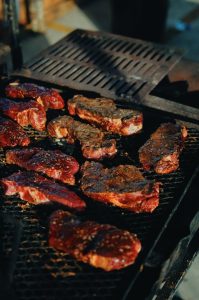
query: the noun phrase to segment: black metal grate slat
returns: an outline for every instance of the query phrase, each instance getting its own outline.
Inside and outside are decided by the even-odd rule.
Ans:
[[[99,93],[104,96],[109,97],[115,97],[132,102],[132,101],[140,103],[142,98],[148,94],[169,71],[180,59],[182,55],[181,52],[170,48],[139,40],[113,35],[106,33],[102,33],[80,30],[76,30],[43,52],[32,61],[26,64],[22,70],[14,72],[16,74],[31,78],[50,82],[65,87],[75,88],[81,90],[88,90]],[[69,76],[75,73],[77,69],[82,72],[82,77],[85,68],[95,69],[101,75],[107,76],[110,82],[117,80],[121,82],[141,84],[141,88],[132,93],[122,93],[117,88],[110,89],[105,87],[103,89],[100,84],[94,84],[90,80],[89,87],[85,80],[76,82],[75,76]],[[55,73],[54,68],[59,68],[59,64],[64,71],[64,64],[66,67],[66,72],[62,72],[63,79],[59,75]],[[67,71],[67,65],[71,65],[72,72]]]

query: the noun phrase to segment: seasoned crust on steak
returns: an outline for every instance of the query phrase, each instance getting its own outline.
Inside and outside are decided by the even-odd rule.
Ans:
[[[60,203],[68,207],[78,210],[85,208],[86,204],[82,199],[80,199],[78,195],[71,191],[65,186],[57,183],[50,179],[44,177],[35,172],[27,171],[20,171],[0,180],[5,192],[5,195],[13,195],[18,194],[21,199],[33,204],[41,204],[47,202],[51,202],[49,201]]]
[[[69,184],[74,185],[75,183],[75,179],[74,175],[76,174],[79,169],[79,165],[75,158],[62,152],[59,150],[45,150],[41,148],[33,148],[29,149],[16,149],[10,150],[6,152],[6,162],[9,164],[15,164],[27,170],[37,171],[45,174],[53,178]]]
[[[0,109],[3,113],[3,114],[8,116],[14,120],[23,127],[26,126],[30,125],[35,129],[39,131],[41,131],[45,130],[46,118],[46,113],[44,109],[40,104],[33,100],[31,100],[27,102],[18,101],[18,102],[13,101],[6,98],[0,98]]]
[[[97,160],[105,157],[109,157],[115,155],[117,151],[116,146],[116,141],[113,139],[107,139],[105,135],[101,130],[90,125],[75,121],[72,117],[64,115],[66,116],[61,116],[49,122],[48,127],[47,125],[48,133],[53,137],[61,138],[65,137],[68,143],[74,143],[77,139],[80,143],[83,156],[89,159],[95,159]]]
[[[170,123],[163,123],[151,136],[149,140],[139,149],[139,158],[145,170],[149,170],[153,168],[157,174],[166,174],[175,171],[179,166],[179,156],[182,150],[184,145],[184,141],[187,136],[187,131],[185,127],[176,124]]]
[[[110,169],[104,168],[102,164],[94,162],[90,162],[86,161],[81,169],[82,173],[81,185],[81,189],[85,195],[95,200],[107,203],[110,203],[114,205],[137,213],[144,212],[151,212],[158,206],[159,202],[159,187],[160,183],[148,180],[144,178],[140,172],[135,166],[129,165],[121,165]]]
[[[78,115],[82,119],[87,120],[89,123],[97,125],[105,130],[123,135],[130,135],[134,134],[138,132],[142,129],[143,122],[143,118],[142,113],[131,109],[123,109],[117,108],[113,100],[104,98],[87,98],[81,95],[76,95],[71,99],[67,101],[69,113],[72,115]]]
[[[1,117],[0,118],[0,147],[14,147],[18,145],[21,146],[28,146],[30,142],[30,140],[26,133],[25,132],[22,127],[15,122],[11,120]]]
[[[53,109],[61,109],[65,107],[64,101],[60,94],[55,90],[40,86],[30,83],[23,83],[13,82],[8,85],[5,90],[7,97],[13,98],[14,99],[18,98],[19,99],[30,98],[34,99],[46,109],[50,108]]]
[[[111,271],[121,269],[131,264],[133,264],[137,256],[141,249],[141,244],[136,235],[127,231],[118,229],[114,226],[106,224],[101,224],[91,221],[87,221],[83,222],[77,217],[68,212],[59,210],[53,213],[50,218],[49,245],[54,248],[64,252],[72,256],[78,260],[89,264],[95,267],[104,269],[106,271]]]

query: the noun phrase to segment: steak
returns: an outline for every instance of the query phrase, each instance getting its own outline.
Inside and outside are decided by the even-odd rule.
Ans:
[[[14,147],[18,145],[21,146],[26,146],[30,143],[30,139],[29,138],[21,126],[20,126],[15,122],[11,120],[1,117],[0,118],[0,147]]]
[[[0,109],[4,114],[8,116],[22,126],[22,127],[30,125],[35,129],[39,131],[41,131],[45,130],[46,118],[46,113],[43,107],[38,103],[33,100],[27,101],[29,102],[15,102],[6,98],[0,98]]]
[[[131,109],[123,109],[117,108],[113,100],[104,98],[89,99],[81,95],[76,95],[71,99],[67,101],[69,113],[72,115],[78,115],[82,119],[87,120],[90,124],[95,124],[105,130],[122,135],[131,135],[136,133],[142,129],[143,123],[143,118],[142,113]]]
[[[15,164],[27,170],[31,170],[44,173],[50,177],[54,178],[66,183],[73,185],[75,184],[75,179],[74,175],[79,169],[79,165],[77,161],[71,156],[67,155],[62,152],[58,150],[50,150],[46,151],[41,148],[32,148],[30,149],[18,149],[10,150],[6,152],[6,162],[9,164]]]
[[[23,172],[19,171],[6,178],[2,178],[1,181],[6,195],[13,195],[18,194],[21,199],[27,201],[32,204],[40,204],[48,202],[56,202],[64,205],[70,208],[79,210],[83,209],[86,205],[84,201],[79,198],[73,191],[71,191],[66,187],[42,176],[35,172],[27,171]]]
[[[29,83],[23,83],[13,82],[8,85],[5,90],[6,94],[6,96],[15,99],[19,99],[30,98],[34,99],[46,109],[50,108],[51,109],[60,109],[64,108],[65,104],[63,99],[59,93],[53,89],[46,88],[35,84]]]
[[[72,117],[64,115],[66,116],[61,116],[53,120],[48,124],[47,129],[48,127],[48,132],[52,137],[61,138],[65,137],[68,143],[74,143],[76,140],[80,142],[82,152],[84,157],[90,159],[95,159],[97,160],[105,157],[109,157],[115,155],[117,151],[116,146],[116,141],[113,139],[107,139],[105,133],[99,129],[90,125],[75,121]]]
[[[136,235],[125,230],[118,229],[114,226],[106,224],[101,224],[91,221],[81,221],[77,216],[65,211],[58,210],[51,215],[50,219],[49,242],[50,246],[67,254],[72,256],[79,261],[86,263],[98,268],[101,268],[106,271],[111,271],[121,269],[129,265],[133,264],[137,256],[141,249],[141,244]]]
[[[184,145],[184,141],[187,136],[187,132],[186,127],[171,123],[163,123],[151,136],[149,140],[139,149],[139,158],[141,163],[146,170],[154,169],[155,172],[159,174],[165,174],[170,173],[176,170],[179,166],[179,156],[182,150]]]
[[[131,165],[121,165],[114,167],[110,169],[106,168],[100,163],[86,161],[82,167],[81,189],[85,195],[95,200],[107,203],[109,203],[136,213],[147,212],[151,212],[158,206],[159,202],[159,189],[160,183],[145,179],[140,172],[135,166]]]

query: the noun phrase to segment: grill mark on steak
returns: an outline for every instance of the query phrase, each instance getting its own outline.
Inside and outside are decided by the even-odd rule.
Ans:
[[[30,98],[34,99],[46,109],[50,108],[51,109],[63,109],[65,105],[64,102],[63,98],[61,96],[56,90],[36,85],[37,84],[27,83],[23,83],[13,82],[8,85],[5,90],[6,96],[15,99],[19,99]]]
[[[64,252],[72,256],[76,259],[85,263],[87,263],[95,267],[104,269],[106,271],[111,271],[121,269],[129,265],[133,264],[137,256],[141,249],[141,244],[136,235],[127,231],[118,229],[114,226],[106,224],[101,224],[91,221],[86,221],[84,222],[75,216],[65,211],[58,210],[51,215],[50,220],[49,241],[49,245],[54,248]]]
[[[22,171],[24,172],[19,171],[5,178],[1,178],[1,183],[4,189],[6,195],[13,195],[18,194],[21,199],[33,204],[40,204],[48,202],[56,202],[64,205],[70,208],[79,210],[84,209],[86,205],[84,201],[77,195],[72,191],[71,191],[65,186],[57,183],[38,174],[38,173],[30,171]]]
[[[47,127],[49,135],[53,137],[60,138],[66,138],[68,143],[74,143],[76,139],[80,142],[82,153],[85,158],[91,159],[95,159],[97,160],[105,157],[109,157],[115,155],[117,151],[116,147],[116,143],[115,139],[107,139],[104,132],[97,128],[90,125],[75,121],[72,117],[64,115],[66,116],[61,116],[49,122]]]
[[[3,113],[3,114],[8,116],[22,126],[22,127],[30,125],[35,129],[39,131],[41,131],[45,130],[46,118],[46,113],[43,107],[38,103],[33,100],[31,100],[27,102],[20,102],[22,101],[15,102],[10,100],[6,98],[0,98],[0,109]]]
[[[20,126],[15,122],[11,120],[1,117],[0,118],[0,147],[14,147],[18,145],[21,146],[25,146],[29,145],[30,141],[29,137],[27,135],[21,126]]]
[[[179,166],[179,157],[182,150],[184,146],[184,141],[187,136],[187,132],[186,127],[171,123],[163,123],[151,136],[149,140],[139,149],[139,159],[143,166],[147,170],[154,169],[156,173],[161,174],[165,174],[170,173],[176,170]]]
[[[138,132],[142,129],[143,123],[143,118],[142,113],[131,109],[123,109],[117,108],[113,100],[104,98],[87,98],[81,95],[76,95],[71,99],[67,102],[69,113],[72,115],[78,115],[82,119],[87,120],[89,123],[94,124],[105,130],[122,135],[130,135],[134,134]]]
[[[75,158],[62,152],[58,150],[50,150],[46,151],[41,148],[32,148],[30,149],[18,149],[10,150],[6,152],[6,162],[9,164],[15,164],[25,169],[44,173],[50,177],[57,179],[63,182],[71,185],[75,185],[75,179],[74,175],[79,171],[79,165]]]
[[[146,212],[151,212],[158,206],[159,202],[159,189],[160,183],[148,180],[144,178],[140,172],[135,166],[129,165],[121,165],[110,169],[106,168],[101,164],[96,162],[90,162],[86,161],[81,169],[82,173],[81,185],[81,189],[85,195],[95,200],[111,204],[137,213]]]

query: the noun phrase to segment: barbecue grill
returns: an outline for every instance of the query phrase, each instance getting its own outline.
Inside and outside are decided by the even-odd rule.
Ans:
[[[88,206],[85,212],[80,215],[86,220],[92,220],[102,223],[112,224],[122,229],[126,229],[137,234],[142,243],[143,248],[134,265],[122,270],[110,272],[106,272],[76,261],[70,257],[48,247],[48,216],[60,206],[56,204],[37,207],[28,205],[15,197],[2,196],[1,211],[2,226],[6,229],[1,232],[3,243],[1,257],[5,262],[11,253],[16,253],[15,258],[11,260],[11,268],[4,267],[6,273],[5,280],[7,284],[4,290],[5,300],[9,290],[13,299],[53,299],[146,299],[169,299],[172,295],[184,272],[189,265],[197,251],[198,215],[194,218],[197,208],[193,192],[197,185],[198,176],[199,130],[196,123],[197,109],[191,108],[186,110],[184,105],[179,112],[175,103],[168,101],[169,105],[165,106],[166,100],[148,95],[168,72],[181,59],[181,52],[143,41],[106,34],[77,30],[39,55],[31,62],[16,70],[8,77],[1,81],[1,91],[8,82],[18,79],[25,82],[33,82],[49,87],[53,86],[60,90],[65,100],[80,92],[87,96],[104,96],[113,98],[120,107],[140,109],[144,116],[144,129],[139,135],[130,137],[121,137],[115,136],[119,150],[117,156],[112,159],[104,159],[103,164],[108,167],[124,164],[133,164],[139,167],[146,177],[162,182],[159,207],[152,213],[135,214],[121,209],[93,201],[82,195],[77,186],[73,188],[87,202]],[[161,123],[174,120],[180,123],[187,120],[188,136],[183,153],[180,160],[180,169],[170,174],[159,176],[152,171],[144,172],[139,164],[137,151]],[[53,149],[58,148],[66,153],[74,156],[81,163],[85,162],[78,145],[69,145],[64,142],[58,143],[48,138],[46,133],[37,132],[29,128],[25,128],[32,140],[32,145],[41,146],[46,149]],[[16,171],[17,167],[6,165],[3,149],[0,155],[1,174],[8,175]],[[175,269],[164,267],[160,273],[162,263],[170,259]],[[53,112],[48,112],[48,121],[64,112]],[[12,216],[14,222],[6,221],[7,216]],[[185,221],[182,227],[182,214]],[[176,246],[176,251],[170,255]],[[160,105],[164,107],[159,110]]]

